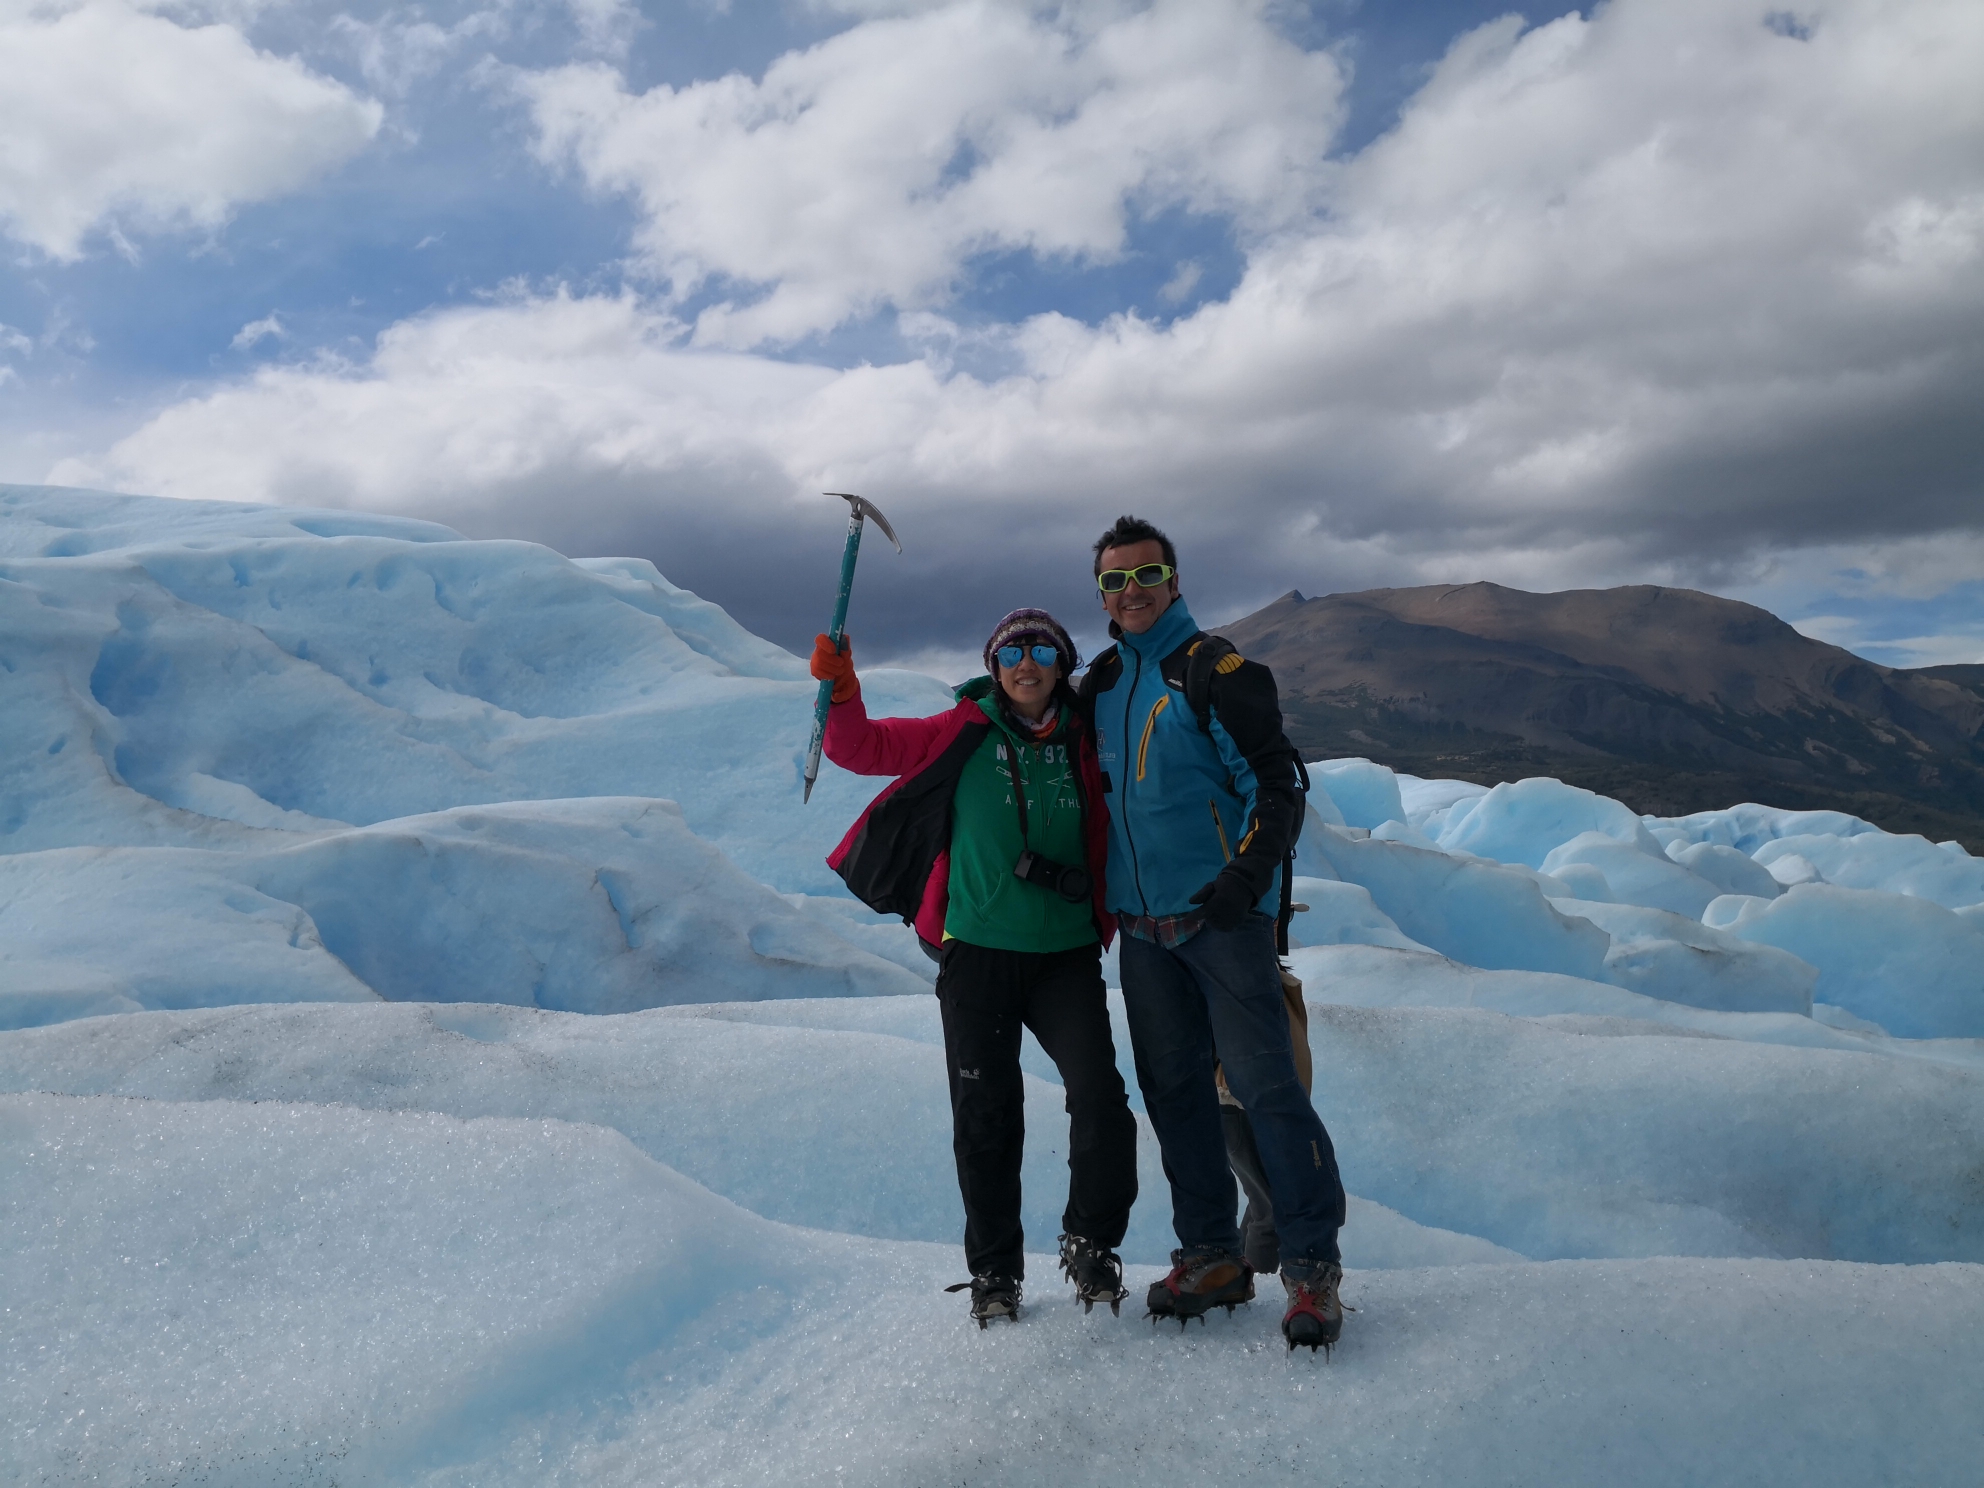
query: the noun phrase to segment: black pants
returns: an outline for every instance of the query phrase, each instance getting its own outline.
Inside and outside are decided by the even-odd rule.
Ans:
[[[954,1151],[966,1219],[964,1247],[972,1275],[1024,1276],[1021,1188],[1024,1114],[1020,1053],[1022,1026],[1031,1029],[1060,1072],[1070,1121],[1070,1187],[1062,1228],[1112,1250],[1121,1243],[1136,1194],[1135,1123],[1116,1062],[1097,945],[1048,954],[991,949],[953,940],[945,944],[938,982],[954,1121]]]

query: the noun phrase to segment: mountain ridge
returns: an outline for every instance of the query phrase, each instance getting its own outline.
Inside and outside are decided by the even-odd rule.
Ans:
[[[1306,755],[1364,754],[1401,770],[1493,782],[1542,772],[1619,797],[1648,814],[1684,814],[1744,797],[1793,808],[1846,810],[1894,831],[1917,831],[1984,850],[1984,666],[1886,667],[1805,635],[1762,608],[1687,589],[1645,585],[1540,594],[1481,582],[1305,597],[1296,590],[1216,631],[1275,671],[1290,735]]]

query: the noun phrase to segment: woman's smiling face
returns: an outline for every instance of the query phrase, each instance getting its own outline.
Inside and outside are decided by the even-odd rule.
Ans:
[[[1030,651],[1033,644],[1047,641],[1044,637],[1029,636],[1018,638],[1026,647],[1018,664],[1010,667],[996,661],[999,685],[1018,713],[1030,720],[1036,720],[1043,715],[1060,675],[1059,663],[1043,664],[1034,659]]]

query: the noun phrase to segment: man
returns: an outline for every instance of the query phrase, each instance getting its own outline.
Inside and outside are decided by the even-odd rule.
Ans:
[[[1228,653],[1211,670],[1203,725],[1186,684],[1192,654],[1206,643],[1180,595],[1175,549],[1162,531],[1125,515],[1095,543],[1095,573],[1116,645],[1099,656],[1083,681],[1082,696],[1093,716],[1109,813],[1108,902],[1122,932],[1121,971],[1136,1068],[1171,1187],[1178,1248],[1171,1273],[1148,1292],[1150,1313],[1184,1319],[1253,1298],[1254,1286],[1235,1222],[1237,1201],[1214,1080],[1215,1060],[1250,1122],[1272,1198],[1288,1307],[1281,1326],[1290,1346],[1332,1346],[1341,1332],[1339,1231],[1346,1209],[1333,1148],[1297,1074],[1274,939],[1282,873],[1303,814],[1298,757],[1284,735],[1273,678],[1266,668]]]

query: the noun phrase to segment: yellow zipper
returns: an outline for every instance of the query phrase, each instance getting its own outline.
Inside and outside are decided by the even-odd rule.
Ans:
[[[1140,783],[1145,777],[1147,754],[1155,723],[1159,715],[1168,705],[1171,699],[1168,691],[1154,705],[1148,717],[1140,742],[1136,778]]]
[[[1230,863],[1233,855],[1229,849],[1221,818],[1217,810],[1215,798],[1208,798],[1208,804],[1215,826],[1224,859]]]

